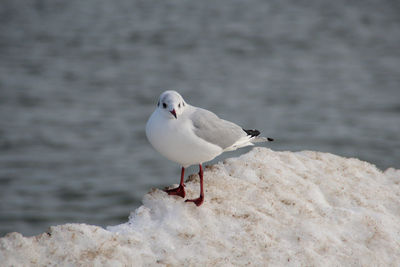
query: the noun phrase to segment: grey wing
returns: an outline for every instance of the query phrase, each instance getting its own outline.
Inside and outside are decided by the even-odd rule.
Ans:
[[[223,149],[229,147],[241,138],[247,135],[241,127],[231,122],[221,119],[213,113],[204,109],[196,108],[196,110],[191,114],[190,118],[192,121],[194,128],[194,133],[199,137],[213,144],[217,145]]]

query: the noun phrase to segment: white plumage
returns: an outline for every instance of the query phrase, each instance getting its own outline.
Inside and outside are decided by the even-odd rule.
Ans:
[[[230,151],[242,147],[253,145],[254,142],[272,141],[272,139],[255,136],[260,133],[256,130],[245,130],[233,123],[222,119],[210,111],[187,104],[179,93],[175,91],[164,91],[159,98],[156,109],[148,120],[146,127],[146,134],[149,141],[158,152],[170,160],[179,163],[182,167],[181,183],[179,187],[175,189],[167,190],[168,193],[174,195],[185,196],[183,181],[183,176],[184,168],[195,164],[199,164],[200,170],[201,193],[199,198],[192,201],[199,205],[203,202],[202,178],[202,168],[201,164],[211,160],[225,151]],[[256,134],[248,134],[249,131]]]

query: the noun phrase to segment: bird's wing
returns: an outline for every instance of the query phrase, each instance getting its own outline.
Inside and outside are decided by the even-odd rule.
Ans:
[[[247,137],[246,132],[239,126],[231,122],[221,119],[213,113],[207,110],[199,108],[195,108],[195,110],[189,117],[192,122],[195,135],[203,139],[208,142],[218,146],[224,149],[228,148],[243,138]]]

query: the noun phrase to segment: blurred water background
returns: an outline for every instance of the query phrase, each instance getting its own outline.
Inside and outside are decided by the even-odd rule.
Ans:
[[[42,233],[49,225],[77,222],[106,226],[125,222],[130,212],[139,206],[142,196],[153,187],[161,188],[178,182],[180,167],[159,155],[146,140],[144,128],[161,92],[170,89],[178,90],[189,103],[212,110],[220,116],[247,128],[258,128],[267,136],[274,137],[276,141],[267,145],[275,150],[318,150],[369,161],[383,169],[400,166],[400,1],[377,1],[264,1],[260,0],[240,1],[197,1],[177,0],[171,1],[107,0],[3,0],[0,8],[0,234],[15,231],[28,235]],[[243,149],[219,157],[216,161],[244,153],[250,149]],[[193,166],[187,173],[198,172]]]

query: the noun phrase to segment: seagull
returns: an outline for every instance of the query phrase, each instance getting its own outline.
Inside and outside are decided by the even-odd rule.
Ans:
[[[182,165],[181,172],[180,183],[178,187],[164,191],[170,195],[174,195],[185,198],[184,179],[185,168],[195,164],[199,164],[200,190],[200,197],[193,199],[188,199],[184,202],[192,202],[198,206],[202,204],[204,200],[203,179],[203,171],[202,164],[213,159],[219,155],[226,151],[232,151],[242,147],[254,145],[257,142],[262,142],[273,141],[273,138],[259,137],[260,131],[256,130],[247,130],[229,121],[223,120],[210,111],[188,104],[177,91],[169,90],[162,93],[158,99],[157,106],[155,110],[150,117],[146,125],[146,136],[153,147],[161,154],[168,159]]]

